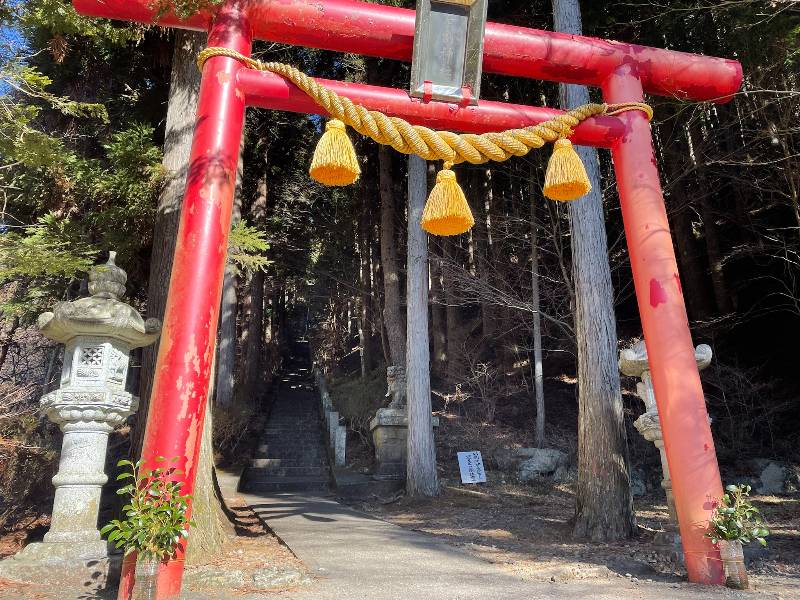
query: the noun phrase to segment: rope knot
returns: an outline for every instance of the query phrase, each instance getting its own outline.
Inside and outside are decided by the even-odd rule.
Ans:
[[[445,165],[445,169],[440,171],[437,173],[436,182],[441,183],[447,181],[455,181],[456,178],[455,173],[446,166]]]
[[[554,143],[554,151],[561,149],[567,149],[572,148],[572,144],[570,140],[566,138],[558,138]]]

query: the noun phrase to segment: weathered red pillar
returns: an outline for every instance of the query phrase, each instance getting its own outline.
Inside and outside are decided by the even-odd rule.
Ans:
[[[636,292],[672,483],[688,575],[691,582],[710,584],[725,583],[718,551],[704,535],[712,512],[712,501],[723,494],[716,455],[697,366],[652,142],[650,126],[643,112],[631,111],[619,115],[627,130],[612,148],[612,153]],[[623,64],[610,75],[603,85],[605,100],[609,102],[643,101],[642,86],[634,64]]]
[[[231,213],[245,110],[244,96],[237,88],[237,74],[242,65],[236,60],[225,57],[212,57],[204,66],[187,180],[151,400],[142,453],[148,467],[153,468],[155,457],[180,458],[176,465],[183,472],[173,478],[184,482],[183,493],[193,494],[206,402],[212,370],[224,267],[226,262]],[[210,29],[209,46],[224,46],[249,56],[251,48],[251,34],[246,15],[237,2],[229,2],[217,13]],[[178,598],[181,587],[186,541],[178,549],[176,557],[162,564],[158,579],[158,600]],[[120,587],[119,598],[128,599],[133,579],[128,565]]]

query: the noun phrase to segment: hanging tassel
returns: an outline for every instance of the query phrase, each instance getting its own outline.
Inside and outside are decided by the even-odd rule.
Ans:
[[[475,223],[471,210],[451,168],[452,163],[445,163],[444,168],[437,175],[437,181],[428,198],[422,216],[421,225],[424,230],[433,235],[446,236],[462,234],[470,229]]]
[[[360,169],[354,148],[346,132],[345,124],[337,119],[332,119],[326,123],[325,132],[316,146],[309,172],[310,176],[316,181],[328,186],[341,186],[350,185],[360,177]]]
[[[554,150],[547,168],[543,192],[545,196],[553,200],[562,201],[570,201],[582,197],[591,190],[591,185],[584,166],[578,154],[569,140],[565,138],[560,138],[554,144]]]

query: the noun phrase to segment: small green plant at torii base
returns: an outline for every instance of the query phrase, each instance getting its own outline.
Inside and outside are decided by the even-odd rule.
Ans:
[[[763,546],[767,546],[766,538],[769,534],[759,510],[751,503],[749,496],[751,489],[750,485],[741,484],[737,485],[728,485],[709,523],[709,531],[706,535],[716,544],[723,540],[728,541],[737,541],[747,545],[752,539],[757,541]]]
[[[143,469],[141,460],[134,463],[127,460],[120,460],[117,465],[129,468],[117,477],[118,481],[130,479],[128,484],[117,490],[117,495],[129,495],[129,501],[122,509],[125,516],[124,520],[113,520],[100,530],[100,534],[108,534],[108,541],[113,542],[117,548],[124,548],[125,557],[135,550],[139,558],[159,560],[174,555],[179,540],[188,536],[188,525],[194,525],[187,517],[189,496],[180,495],[182,482],[170,481],[169,476],[183,473],[174,467],[150,469]],[[156,462],[165,462],[165,457],[157,457]],[[175,463],[180,458],[176,457],[169,462]]]

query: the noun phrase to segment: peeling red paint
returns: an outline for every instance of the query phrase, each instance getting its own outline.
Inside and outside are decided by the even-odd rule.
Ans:
[[[650,281],[649,299],[651,307],[656,308],[659,304],[667,303],[667,293],[662,284],[653,277]]]
[[[675,272],[674,276],[679,294],[683,295],[682,294],[682,287],[679,275]]]
[[[185,457],[186,455],[186,471],[193,474],[195,453],[200,449],[195,447],[199,444],[198,436],[199,424],[199,419],[195,416],[191,421],[188,428],[188,436],[186,442]]]
[[[219,84],[224,85],[230,82],[231,80],[231,75],[228,73],[224,71],[219,71],[216,76],[217,80],[218,80]]]

